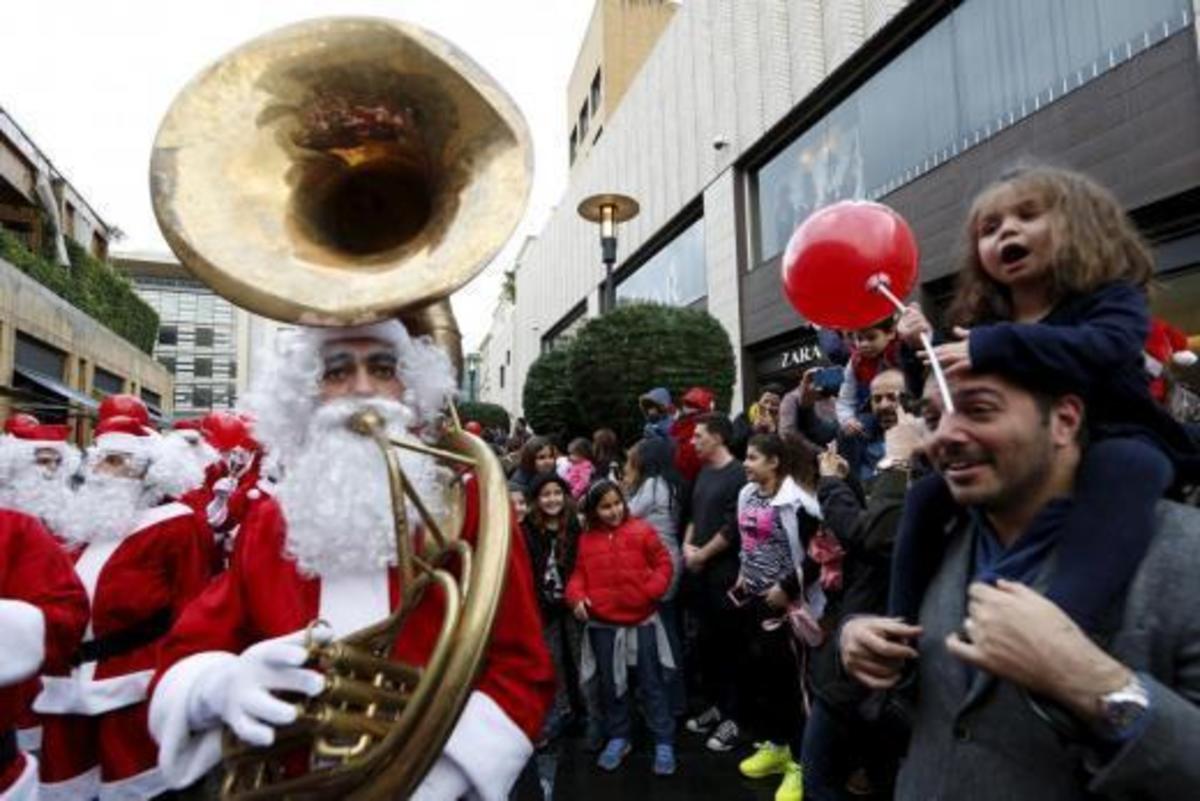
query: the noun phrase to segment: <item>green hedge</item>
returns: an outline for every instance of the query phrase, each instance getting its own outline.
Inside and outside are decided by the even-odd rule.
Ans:
[[[586,432],[602,427],[613,427],[624,444],[640,438],[644,422],[637,399],[653,387],[665,386],[676,401],[689,388],[702,385],[715,393],[717,409],[727,410],[731,399],[735,365],[731,341],[722,326],[708,312],[655,304],[639,303],[620,307],[585,324],[570,344],[567,373],[572,395]]]
[[[157,312],[136,295],[130,280],[71,240],[67,239],[67,248],[72,267],[67,269],[28,250],[18,237],[0,228],[0,259],[7,261],[94,319],[148,354],[152,353],[158,332],[159,320]]]
[[[510,429],[510,421],[508,413],[503,407],[497,404],[484,402],[468,402],[459,403],[457,408],[460,419],[464,425],[471,420],[478,422],[486,429],[493,428],[498,428],[507,433]]]
[[[569,346],[545,352],[534,361],[527,374],[522,395],[522,405],[527,422],[537,434],[553,437],[564,444],[573,436],[585,434],[590,437],[590,432],[585,431],[578,408],[573,397],[570,379]]]

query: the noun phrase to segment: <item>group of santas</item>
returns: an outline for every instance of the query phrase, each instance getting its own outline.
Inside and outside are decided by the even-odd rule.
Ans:
[[[21,669],[0,667],[0,799],[150,798],[167,788],[157,768],[157,747],[146,730],[148,689],[157,661],[159,644],[188,601],[200,593],[223,561],[214,533],[232,530],[257,481],[257,458],[245,421],[221,412],[161,436],[152,429],[146,406],[134,396],[116,395],[101,403],[93,442],[81,467],[80,453],[69,442],[68,426],[44,425],[28,414],[11,415],[0,438],[0,630],[6,632],[0,662],[14,659]]]
[[[369,407],[381,416],[392,438],[429,441],[436,433],[456,381],[447,355],[432,343],[410,338],[401,323],[391,321],[352,329],[297,329],[283,333],[290,345],[278,347],[248,398],[256,442],[230,418],[159,437],[140,413],[101,414],[82,475],[61,518],[6,512],[0,523],[0,629],[23,625],[25,646],[0,648],[0,730],[12,732],[29,678],[41,677],[33,708],[42,721],[40,798],[143,799],[196,782],[219,763],[223,727],[254,746],[272,743],[275,728],[293,721],[297,710],[274,693],[319,694],[326,681],[309,667],[304,639],[313,621],[323,622],[310,636],[335,638],[377,622],[395,609],[401,597],[388,475],[376,445],[345,425],[352,414]],[[555,686],[552,668],[542,640],[528,562],[519,537],[513,537],[501,605],[482,671],[445,748],[412,798],[429,801],[463,798],[504,799],[530,755]],[[472,543],[479,534],[479,496],[472,473],[456,475],[427,456],[405,450],[400,457],[409,481],[425,499],[440,499],[448,481],[461,483],[465,504],[461,537]],[[444,599],[433,591],[413,614],[392,655],[409,663],[423,664],[440,627]],[[0,754],[0,800],[35,797],[34,757],[21,754],[8,734]],[[260,482],[260,442],[280,480]],[[226,558],[212,531],[238,529]],[[224,449],[226,457],[213,469],[209,448]],[[6,666],[7,651],[20,651],[19,665]]]

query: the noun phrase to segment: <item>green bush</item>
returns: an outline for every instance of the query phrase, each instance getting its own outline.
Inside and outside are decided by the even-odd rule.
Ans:
[[[584,429],[572,392],[569,369],[569,347],[544,352],[531,366],[527,374],[522,395],[522,405],[526,419],[533,431],[540,435],[551,436],[564,443],[573,436],[583,433]]]
[[[130,280],[106,263],[97,259],[72,240],[66,240],[71,267],[65,268],[44,257],[32,253],[13,233],[0,229],[0,259],[7,261],[94,319],[148,354],[152,352],[157,337],[159,321],[157,313],[136,294]]]
[[[735,361],[731,341],[722,326],[708,312],[645,303],[623,306],[603,316],[590,320],[578,333],[569,347],[567,377],[585,432],[606,426],[614,429],[624,444],[640,438],[643,424],[638,397],[653,387],[665,386],[676,400],[689,388],[700,385],[715,392],[717,409],[728,410],[734,382]],[[529,383],[527,379],[525,409],[529,411]]]
[[[510,429],[510,420],[508,412],[501,405],[485,402],[467,402],[458,404],[458,415],[464,425],[469,421],[473,420],[479,422],[485,429],[498,428],[507,433]]]

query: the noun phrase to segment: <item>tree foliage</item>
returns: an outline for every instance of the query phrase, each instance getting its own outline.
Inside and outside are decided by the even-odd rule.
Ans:
[[[485,402],[468,402],[458,403],[459,417],[464,424],[471,420],[477,421],[486,429],[497,428],[507,433],[510,429],[510,420],[508,412],[501,405]]]
[[[639,396],[651,388],[665,386],[676,400],[690,387],[702,386],[714,391],[718,408],[728,410],[734,382],[735,361],[731,341],[722,326],[708,312],[654,304],[631,304],[589,321],[580,331],[566,352],[571,393],[585,431],[606,426],[614,429],[625,444],[639,437],[644,423],[638,403]],[[526,409],[528,413],[530,381],[526,382]]]
[[[158,333],[159,318],[155,310],[136,295],[131,281],[106,262],[97,259],[73,240],[66,239],[71,268],[67,268],[57,264],[50,258],[33,253],[12,233],[0,229],[0,258],[10,263],[94,319],[148,354],[152,352]]]
[[[545,352],[531,365],[524,384],[522,404],[527,422],[535,433],[551,436],[563,441],[584,431],[572,393],[569,369],[569,346]]]

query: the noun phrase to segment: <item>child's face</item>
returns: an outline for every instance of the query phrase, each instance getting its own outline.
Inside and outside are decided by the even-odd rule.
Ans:
[[[552,472],[555,468],[556,455],[553,448],[548,446],[542,448],[536,453],[535,460],[535,468],[537,473]]]
[[[538,493],[537,502],[539,510],[548,517],[556,517],[562,513],[565,503],[565,497],[561,486],[555,482],[551,482],[544,485]]]
[[[625,515],[624,501],[617,491],[611,490],[602,497],[596,509],[596,515],[602,524],[614,529],[622,523]]]
[[[518,490],[516,491],[510,491],[510,500],[517,516],[519,520],[524,519],[528,510],[528,506],[524,492]]]
[[[1048,278],[1053,256],[1053,212],[1039,194],[1031,188],[1020,188],[1009,184],[997,188],[982,204],[977,215],[974,234],[979,262],[987,275],[1002,286],[1010,287],[1040,283]]]
[[[862,356],[873,359],[882,355],[895,335],[895,331],[888,331],[878,328],[869,328],[853,332],[853,342],[858,351]]]
[[[778,459],[765,456],[757,448],[750,446],[747,450],[744,466],[745,472],[748,480],[760,485],[766,485],[774,479],[778,472]]]

